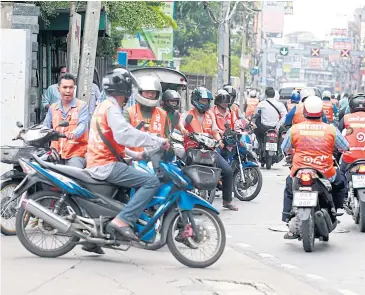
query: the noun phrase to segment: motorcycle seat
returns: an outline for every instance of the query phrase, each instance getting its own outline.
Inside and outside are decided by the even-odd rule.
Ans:
[[[108,182],[97,180],[91,177],[91,176],[86,170],[79,168],[64,165],[56,164],[44,161],[37,156],[33,154],[34,160],[44,168],[49,169],[53,171],[58,172],[64,175],[74,179],[77,179],[89,184],[102,185],[110,184]]]

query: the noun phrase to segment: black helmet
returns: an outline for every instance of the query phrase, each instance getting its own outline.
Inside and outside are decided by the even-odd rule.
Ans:
[[[177,91],[168,89],[168,90],[165,91],[162,96],[162,105],[164,109],[168,112],[173,112],[179,110],[179,106],[181,98],[180,94]],[[175,105],[171,105],[170,102],[172,101],[176,101],[178,103]]]
[[[203,113],[209,110],[210,106],[210,102],[213,98],[212,94],[207,88],[203,87],[198,87],[194,89],[191,95],[191,104],[195,107],[197,108],[200,113]],[[209,100],[208,104],[201,104],[199,100],[203,98],[204,100],[204,98]]]
[[[226,90],[220,89],[217,93],[215,97],[214,104],[216,105],[225,104],[230,104],[231,100],[231,96],[230,95]]]
[[[223,88],[224,90],[228,92],[231,97],[231,101],[230,104],[233,104],[236,98],[237,94],[237,93],[234,87],[230,85],[225,85]]]
[[[127,98],[131,97],[132,91],[132,85],[135,85],[138,89],[138,84],[135,78],[127,69],[117,68],[108,73],[103,79],[103,88],[106,94],[113,96],[123,96]]]
[[[350,113],[351,112],[352,113],[360,111],[365,111],[365,94],[363,93],[358,93],[354,95],[353,96],[349,102]]]

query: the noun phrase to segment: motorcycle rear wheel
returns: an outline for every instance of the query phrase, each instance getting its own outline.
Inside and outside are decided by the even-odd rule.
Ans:
[[[301,221],[301,234],[303,247],[305,252],[313,252],[314,248],[315,236],[314,229],[315,231],[314,216],[314,210],[312,209],[310,214],[307,220]]]

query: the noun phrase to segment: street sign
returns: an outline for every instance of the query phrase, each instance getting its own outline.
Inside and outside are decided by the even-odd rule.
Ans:
[[[350,53],[350,50],[348,49],[344,49],[342,50],[341,51],[341,57],[349,57]]]
[[[320,53],[320,49],[318,48],[312,48],[311,51],[311,56],[314,57],[319,57]]]
[[[126,52],[118,52],[118,64],[122,65],[126,67],[127,67],[128,63],[128,53]]]
[[[283,56],[287,56],[289,53],[289,51],[287,47],[281,47],[280,50],[280,54]]]

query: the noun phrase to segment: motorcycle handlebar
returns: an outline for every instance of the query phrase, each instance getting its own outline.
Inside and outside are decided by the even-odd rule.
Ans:
[[[155,147],[149,150],[143,152],[143,156],[146,160],[147,159],[154,155],[155,154],[157,154],[160,150],[161,152],[161,148],[162,147],[159,146]]]

